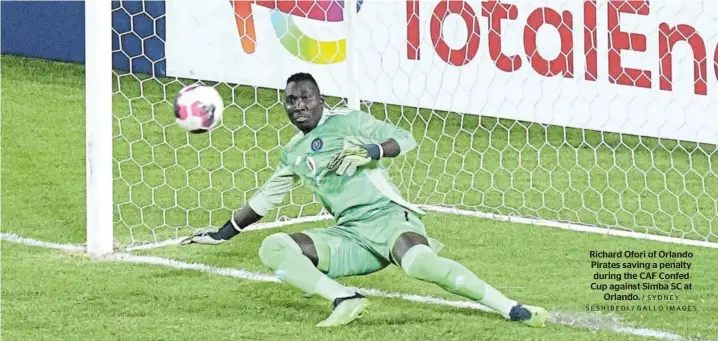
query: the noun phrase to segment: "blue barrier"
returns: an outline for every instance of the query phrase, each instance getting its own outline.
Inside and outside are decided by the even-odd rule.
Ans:
[[[4,54],[16,55],[60,61],[84,63],[85,57],[84,34],[85,30],[84,19],[84,2],[72,1],[3,1],[0,11],[0,29],[2,33],[0,41],[0,50]],[[113,55],[113,68],[138,73],[150,74],[163,77],[166,73],[165,41],[166,41],[165,1],[113,1],[112,6],[113,11],[112,15],[113,27],[112,37]]]

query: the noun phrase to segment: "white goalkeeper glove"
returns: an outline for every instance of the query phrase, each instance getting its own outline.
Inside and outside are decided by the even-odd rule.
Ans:
[[[224,243],[228,241],[228,240],[222,238],[218,235],[218,231],[214,229],[206,229],[197,231],[191,236],[186,238],[179,243],[182,245],[195,244],[216,245]]]
[[[368,164],[373,160],[379,160],[382,156],[382,147],[378,144],[372,144],[364,146],[345,146],[343,150],[335,155],[333,159],[329,163],[327,167],[327,171],[332,171],[339,175],[344,175],[351,176],[356,172],[357,168]]]
[[[194,244],[216,245],[224,243],[228,241],[240,232],[240,230],[234,220],[230,218],[220,230],[209,229],[205,229],[197,231],[191,236],[185,239],[180,242],[181,245]]]

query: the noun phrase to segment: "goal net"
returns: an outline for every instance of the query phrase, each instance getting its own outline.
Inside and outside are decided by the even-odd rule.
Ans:
[[[283,110],[282,93],[286,78],[294,72],[312,72],[331,106],[356,106],[411,132],[419,144],[409,155],[384,162],[406,199],[433,210],[577,229],[601,229],[667,237],[715,246],[718,241],[718,99],[718,4],[714,1],[428,1],[346,1],[359,11],[344,9],[344,1],[209,1],[175,0],[166,2],[113,2],[113,161],[114,239],[117,247],[134,247],[176,239],[202,227],[220,227],[272,173],[283,145],[296,133]],[[180,87],[197,82],[216,86],[227,105],[222,125],[208,134],[189,134],[174,124],[173,99]],[[279,207],[262,220],[265,225],[328,218],[319,202],[299,184]]]

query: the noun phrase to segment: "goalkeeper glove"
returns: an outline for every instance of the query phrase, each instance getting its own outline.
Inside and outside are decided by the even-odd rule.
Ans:
[[[239,229],[235,225],[234,220],[230,218],[221,229],[217,230],[206,229],[197,231],[191,236],[181,241],[180,244],[184,245],[191,244],[219,245],[226,242],[239,233]]]
[[[363,146],[346,146],[341,152],[337,153],[327,166],[327,171],[333,171],[337,174],[350,176],[354,174],[357,168],[365,165],[369,163],[373,160],[381,159],[383,151],[379,144],[371,144]]]

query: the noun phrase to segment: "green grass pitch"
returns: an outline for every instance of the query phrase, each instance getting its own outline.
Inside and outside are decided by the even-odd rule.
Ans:
[[[372,297],[372,312],[359,322],[337,330],[318,330],[312,326],[328,314],[331,306],[320,298],[307,299],[286,285],[248,281],[168,267],[96,261],[81,255],[2,242],[2,337],[7,340],[367,340],[608,340],[647,340],[652,338],[553,324],[540,331],[504,321],[496,315],[472,310]],[[685,238],[718,241],[712,227],[717,227],[718,165],[714,147],[594,133],[455,114],[420,111],[373,104],[367,108],[377,117],[388,119],[412,131],[421,145],[419,150],[391,164],[391,172],[409,199],[420,204],[443,204],[501,214],[519,213],[546,219],[562,219]],[[115,80],[115,164],[116,233],[119,244],[159,240],[196,228],[221,224],[270,173],[280,147],[293,133],[281,108],[278,91],[219,85],[220,91],[235,104],[228,108],[223,126],[209,135],[188,136],[174,125],[169,101],[182,84],[127,75]],[[461,262],[510,297],[584,319],[608,315],[585,311],[588,304],[603,304],[603,292],[589,289],[592,279],[589,250],[690,250],[694,255],[690,272],[693,290],[668,293],[681,295],[677,304],[697,306],[696,312],[615,312],[625,326],[654,329],[702,339],[718,340],[715,318],[718,314],[718,253],[713,250],[431,213],[424,219],[429,232],[448,246],[441,254]],[[84,74],[82,66],[7,56],[2,56],[2,141],[2,231],[51,242],[83,244],[85,232]],[[218,247],[168,247],[145,251],[141,254],[267,273],[256,255],[260,242],[275,229],[246,232],[235,241]],[[375,274],[341,280],[348,285],[459,300],[431,285],[408,278],[394,267]],[[316,214],[319,210],[308,192],[298,188],[278,214],[289,216]],[[282,231],[296,231],[330,222],[286,226]]]

